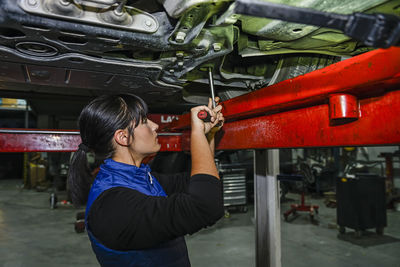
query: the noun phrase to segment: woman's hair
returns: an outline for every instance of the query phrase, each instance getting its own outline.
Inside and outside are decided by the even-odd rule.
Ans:
[[[120,95],[102,95],[91,101],[82,111],[79,117],[78,121],[82,143],[72,157],[68,175],[68,183],[74,205],[78,206],[86,203],[91,184],[93,180],[88,164],[86,154],[89,151],[93,151],[97,158],[107,158],[112,157],[115,149],[112,141],[115,132],[120,129],[128,129],[133,139],[133,130],[137,127],[139,123],[146,120],[148,109],[146,103],[140,98],[134,95],[128,94]]]

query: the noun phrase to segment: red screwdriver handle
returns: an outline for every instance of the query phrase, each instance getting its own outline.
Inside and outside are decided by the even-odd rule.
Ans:
[[[199,119],[203,120],[205,122],[211,122],[211,117],[209,113],[207,111],[203,110],[201,111],[199,111],[197,115]],[[223,124],[220,122],[219,122],[215,125],[215,127],[219,127]]]
[[[199,119],[203,120],[205,122],[210,122],[211,120],[211,115],[205,110],[201,110],[203,111],[199,111],[197,115]]]

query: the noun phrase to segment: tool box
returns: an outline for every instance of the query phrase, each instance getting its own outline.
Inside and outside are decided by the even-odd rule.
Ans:
[[[338,178],[337,183],[337,220],[340,233],[345,234],[345,227],[347,227],[355,230],[356,236],[361,236],[363,231],[372,228],[376,229],[377,234],[383,234],[383,230],[387,225],[386,203],[385,188],[385,180],[383,177],[373,174],[356,174],[354,178]]]
[[[235,208],[242,212],[247,212],[247,201],[246,178],[246,168],[241,167],[234,164],[219,164],[219,170],[223,185],[223,195],[224,205],[225,209]]]

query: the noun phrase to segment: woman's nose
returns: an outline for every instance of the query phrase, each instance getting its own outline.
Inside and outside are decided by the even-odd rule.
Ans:
[[[157,131],[159,127],[159,125],[158,124],[150,120],[149,120],[151,123],[151,128],[155,131]]]

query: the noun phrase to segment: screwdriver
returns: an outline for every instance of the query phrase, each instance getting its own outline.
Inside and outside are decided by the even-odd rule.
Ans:
[[[212,100],[212,108],[214,109],[216,106],[215,98],[214,85],[212,72],[212,68],[210,66],[208,69],[208,75],[210,87],[211,96]],[[201,110],[203,111],[198,112],[197,116],[199,116],[197,117],[205,122],[211,122],[211,115],[205,110]],[[216,126],[217,127],[221,126],[221,122],[218,122]]]

